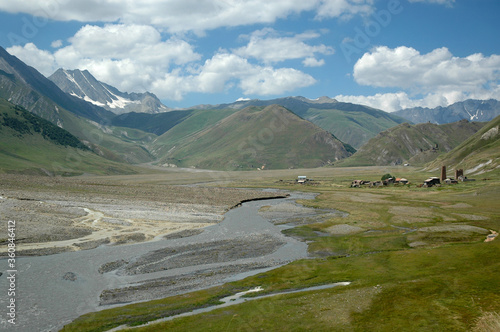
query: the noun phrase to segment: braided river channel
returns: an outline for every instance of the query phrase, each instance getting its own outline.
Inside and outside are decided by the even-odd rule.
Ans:
[[[3,274],[0,278],[0,306],[3,310],[0,320],[0,329],[7,328],[19,331],[56,331],[83,314],[122,305],[180,294],[221,284],[281,266],[295,260],[307,257],[307,244],[282,234],[282,230],[290,226],[286,221],[292,219],[295,225],[309,218],[316,218],[320,212],[324,217],[336,211],[326,213],[298,205],[295,201],[299,199],[313,199],[315,194],[291,193],[288,198],[262,200],[247,202],[226,212],[222,222],[179,237],[163,237],[154,241],[125,245],[103,245],[93,249],[42,256],[16,257],[16,325],[7,324],[6,308],[9,302],[6,258],[0,259],[0,264]]]

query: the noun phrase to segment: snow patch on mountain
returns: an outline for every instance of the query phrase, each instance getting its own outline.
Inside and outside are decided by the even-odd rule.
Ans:
[[[121,92],[115,88],[99,81],[87,70],[71,70],[59,69],[54,74],[49,77],[60,89],[71,95],[97,106],[102,107],[116,114],[120,114],[132,112],[141,113],[157,113],[169,111],[170,109],[161,103],[161,102],[153,93],[131,93]]]

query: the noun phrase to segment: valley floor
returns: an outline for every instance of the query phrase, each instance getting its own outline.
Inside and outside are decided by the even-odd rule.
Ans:
[[[45,246],[44,254],[63,250],[72,255],[94,254],[85,268],[74,267],[75,276],[80,278],[68,287],[82,287],[86,276],[98,276],[99,284],[93,284],[93,293],[84,293],[92,304],[77,312],[83,315],[67,326],[62,331],[103,331],[126,325],[133,326],[197,309],[216,305],[227,296],[260,287],[263,291],[248,296],[275,295],[196,315],[141,327],[140,331],[298,330],[449,331],[496,331],[500,325],[500,290],[498,286],[500,239],[484,242],[500,230],[500,176],[496,173],[487,174],[488,179],[433,188],[419,188],[415,185],[432,175],[409,167],[373,167],[369,168],[333,168],[255,172],[187,172],[176,170],[152,174],[62,179],[1,177],[0,208],[11,218],[31,220],[32,224],[19,232],[20,247],[25,246],[25,254],[34,254],[32,245]],[[350,181],[358,179],[377,180],[386,173],[409,179],[412,185],[375,188],[349,188]],[[246,203],[241,209],[232,209],[221,223],[221,215],[242,200],[283,195],[281,191],[293,193],[291,198]],[[351,282],[341,287],[307,290],[311,287],[338,283]],[[298,175],[306,175],[312,180],[303,185],[295,183]],[[51,239],[45,236],[56,228],[61,228],[60,238]],[[35,228],[37,220],[45,220],[50,228]],[[117,253],[112,256],[102,255],[104,247]],[[222,284],[222,279],[248,271]],[[118,307],[93,312],[108,305]],[[108,225],[108,229],[95,228],[101,224]],[[285,294],[302,288],[303,292]],[[141,303],[119,305],[129,301]],[[258,188],[276,188],[263,191]]]
[[[123,184],[83,178],[57,178],[10,175],[0,175],[0,204],[3,220],[17,220],[17,231],[19,235],[17,239],[18,253],[22,255],[41,255],[95,248],[104,244],[114,245],[127,244],[154,240],[171,233],[187,234],[198,229],[219,223],[223,218],[223,214],[241,201],[256,198],[279,196],[279,194],[245,190],[208,188],[150,184]],[[0,229],[0,240],[7,238],[7,227]],[[6,254],[7,246],[0,248],[0,256]]]

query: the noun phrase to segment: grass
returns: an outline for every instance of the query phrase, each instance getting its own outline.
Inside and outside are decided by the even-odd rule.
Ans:
[[[49,175],[47,174],[68,176],[79,175],[84,173],[105,174],[130,174],[136,172],[130,165],[122,164],[107,160],[90,151],[73,136],[67,132],[38,117],[26,112],[4,100],[0,100],[0,123],[0,172],[22,174]],[[10,119],[10,126],[5,124],[5,119]]]
[[[352,285],[344,288],[277,296],[218,310],[205,314],[184,318],[139,329],[139,331],[203,331],[223,330],[231,324],[239,329],[284,331],[293,330],[342,330],[379,331],[398,330],[407,331],[466,330],[472,326],[482,307],[496,308],[500,296],[495,293],[498,289],[493,277],[498,271],[498,266],[492,267],[489,263],[499,249],[498,245],[485,248],[479,252],[469,245],[429,250],[414,250],[410,252],[393,252],[339,259],[317,260],[313,262],[297,262],[262,276],[252,277],[242,284],[252,285],[263,284],[277,291],[283,283],[289,286],[332,282],[338,280],[356,280]],[[358,291],[367,303],[359,302],[340,309],[340,297],[345,294],[346,300],[356,301],[348,295]],[[461,262],[465,259],[476,262],[465,268]],[[335,310],[336,316],[326,314]],[[234,316],[238,318],[236,322],[232,321]]]
[[[466,122],[461,121],[453,123],[440,125],[428,123],[413,125],[414,126],[404,123],[381,132],[358,150],[356,154],[349,158],[340,161],[338,164],[342,166],[363,165],[380,165],[410,163],[416,165],[423,165],[430,161],[460,145],[466,138],[472,136],[484,126],[484,123]],[[438,146],[438,150],[433,150],[434,146]]]
[[[382,131],[398,125],[401,121],[394,116],[382,114],[377,114],[374,112],[367,112],[367,108],[363,108],[358,111],[353,111],[347,112],[342,110],[330,109],[318,109],[310,108],[302,117],[316,124],[322,128],[332,133],[342,141],[358,148]]]
[[[498,128],[500,124],[500,115],[487,124],[480,130],[476,134],[471,136],[449,153],[438,158],[428,166],[429,169],[442,166],[440,165],[453,165],[457,168],[472,169],[482,164],[477,171],[493,171],[498,165],[498,160],[500,156],[500,141],[498,138]],[[492,135],[492,131],[497,134]]]
[[[483,326],[498,324],[500,296],[497,277],[500,272],[498,257],[500,240],[484,243],[485,235],[456,231],[431,233],[417,239],[427,243],[420,247],[412,248],[409,244],[424,233],[413,231],[421,227],[464,224],[495,230],[500,230],[500,211],[498,205],[500,177],[498,173],[489,173],[490,181],[479,181],[438,188],[395,187],[375,188],[348,188],[347,184],[353,179],[349,174],[370,179],[385,173],[388,169],[370,168],[363,171],[358,169],[329,169],[317,170],[317,185],[305,186],[276,181],[276,177],[256,176],[252,182],[250,173],[242,173],[232,186],[251,184],[255,186],[287,188],[321,193],[315,200],[300,202],[312,207],[338,209],[350,214],[346,217],[336,217],[324,222],[297,227],[286,232],[310,241],[309,250],[316,258],[297,261],[270,271],[219,287],[160,300],[131,305],[84,315],[66,327],[64,331],[104,331],[112,325],[135,324],[214,303],[223,296],[262,285],[264,291],[249,296],[257,296],[343,281],[352,281],[352,285],[323,290],[278,295],[183,318],[139,328],[138,331],[217,331],[236,330],[303,331],[307,330],[370,331],[460,331],[479,330]],[[338,224],[348,224],[362,228],[364,232],[348,235],[325,235],[330,227]],[[417,182],[429,175],[411,169],[396,168],[389,171],[406,177]]]
[[[498,313],[494,312],[486,312],[488,313],[484,313],[481,317],[477,319],[475,326],[473,330],[475,332],[495,332],[500,330],[500,316]]]
[[[166,316],[189,311],[198,308],[219,304],[219,299],[229,294],[220,287],[210,289],[184,295],[174,298],[170,298],[137,304],[125,306],[114,309],[101,311],[84,315],[77,319],[71,324],[64,327],[61,331],[105,331],[121,325],[128,324],[132,326],[137,325]],[[112,311],[112,316],[108,315]]]
[[[282,169],[302,167],[318,167],[327,163],[350,155],[343,143],[333,138],[331,134],[304,120],[285,109],[277,106],[270,106],[266,108],[249,108],[236,112],[213,125],[201,128],[196,132],[190,132],[183,142],[165,144],[165,138],[175,133],[176,127],[158,139],[157,146],[163,144],[162,148],[165,153],[161,160],[182,167],[194,167],[204,169],[235,170],[248,170],[260,168],[273,169]],[[178,127],[184,127],[182,122]]]

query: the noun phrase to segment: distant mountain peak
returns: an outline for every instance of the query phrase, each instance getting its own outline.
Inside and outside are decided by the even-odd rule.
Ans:
[[[171,110],[163,105],[155,95],[149,92],[141,93],[125,93],[105,83],[99,81],[87,70],[69,70],[60,68],[54,74],[49,77],[59,88],[69,94],[84,100],[95,105],[100,106],[116,114],[120,114],[132,112],[141,113],[159,113]]]
[[[471,99],[455,103],[446,107],[426,108],[421,107],[409,108],[394,112],[393,114],[400,116],[414,123],[424,123],[428,122],[438,124],[442,124],[455,122],[464,119],[471,121],[486,122],[490,121],[500,114],[500,102],[494,99],[484,100],[478,100]]]
[[[300,96],[295,96],[297,97],[290,97],[288,98],[293,98],[309,103],[318,104],[322,104],[329,103],[329,104],[333,103],[337,103],[339,102],[335,99],[331,98],[327,96],[322,96],[318,98],[314,99],[312,99]]]

